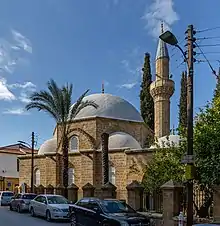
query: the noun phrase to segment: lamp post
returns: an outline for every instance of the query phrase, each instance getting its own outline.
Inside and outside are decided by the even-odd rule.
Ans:
[[[22,141],[18,141],[19,143],[27,145],[30,149],[31,147],[31,191],[33,194],[34,190],[34,145],[35,141],[34,140],[34,132],[32,132],[32,144],[30,145],[26,142]]]
[[[187,226],[192,226],[193,224],[193,177],[194,179],[193,170],[194,163],[193,160],[193,77],[194,73],[193,69],[194,63],[193,54],[194,56],[193,50],[195,38],[193,37],[194,33],[193,29],[193,25],[189,25],[188,28],[187,33],[188,59],[182,48],[178,45],[178,41],[174,34],[173,35],[170,31],[166,31],[158,37],[166,43],[176,47],[180,50],[187,64],[188,73],[187,84],[187,154],[184,162],[187,163],[186,169],[187,187]]]

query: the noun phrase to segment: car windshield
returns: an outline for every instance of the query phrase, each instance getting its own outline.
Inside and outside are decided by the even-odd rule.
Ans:
[[[13,196],[15,195],[11,192],[4,192],[3,191],[2,196]]]
[[[104,212],[109,213],[135,213],[135,210],[133,209],[128,205],[116,200],[103,200],[102,202],[101,200],[101,205],[104,211]]]
[[[22,196],[22,199],[30,199],[31,200],[35,198],[37,196],[33,194],[26,194]]]
[[[61,196],[49,196],[47,197],[48,201],[48,204],[68,204],[69,203],[67,199]]]

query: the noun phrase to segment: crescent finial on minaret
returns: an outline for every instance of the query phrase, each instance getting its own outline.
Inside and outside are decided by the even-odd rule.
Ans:
[[[164,31],[164,25],[162,20],[161,23],[161,35]]]
[[[102,83],[102,92],[104,95],[104,80]]]

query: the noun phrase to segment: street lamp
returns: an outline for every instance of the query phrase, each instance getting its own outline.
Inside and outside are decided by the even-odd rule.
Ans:
[[[30,148],[31,148],[31,191],[33,194],[34,190],[34,144],[33,140],[34,134],[32,131],[32,145],[30,145],[26,142],[22,141],[18,141],[18,143],[26,145]]]
[[[172,32],[168,31],[167,31],[163,33],[158,37],[161,39],[161,40],[168,44],[176,47],[180,50],[183,55],[184,59],[187,63],[187,68],[188,66],[188,61],[184,52],[182,48],[178,45],[178,41],[174,34]]]
[[[188,54],[188,59],[182,48],[178,45],[178,41],[174,34],[169,31],[167,31],[160,35],[159,38],[166,43],[176,47],[180,50],[187,64],[188,73],[187,84],[187,154],[185,157],[184,162],[187,163],[186,172],[186,177],[188,182],[187,185],[187,226],[192,226],[193,224],[193,175],[194,164],[193,155],[193,73],[194,75],[193,69],[193,65],[194,61],[193,56],[193,43],[195,40],[193,36],[194,35],[193,26],[194,25],[189,25],[188,28],[187,32],[188,36],[187,38]]]

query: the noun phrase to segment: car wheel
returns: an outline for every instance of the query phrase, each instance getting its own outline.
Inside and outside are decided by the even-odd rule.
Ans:
[[[11,203],[9,207],[10,211],[14,211],[13,210]]]
[[[35,217],[35,215],[33,207],[31,207],[30,212],[32,217]]]
[[[20,213],[21,213],[21,209],[19,204],[17,207],[17,212]]]
[[[76,215],[75,214],[71,214],[70,220],[71,226],[77,226],[77,222]]]
[[[51,220],[51,215],[49,210],[47,210],[46,213],[46,219],[49,223]]]

